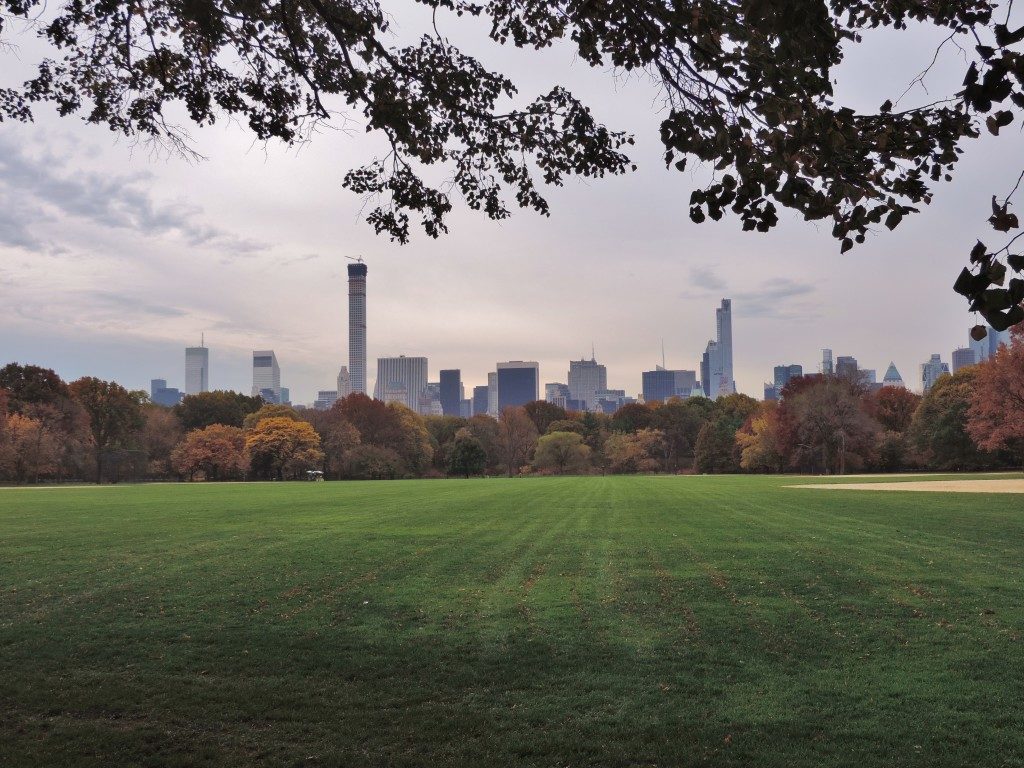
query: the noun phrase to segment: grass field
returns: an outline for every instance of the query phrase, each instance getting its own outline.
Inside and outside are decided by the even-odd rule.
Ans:
[[[595,477],[589,478],[351,483],[172,485],[70,489],[0,489],[0,766],[703,766],[1023,766],[1024,752],[1024,496],[808,490],[782,487],[800,480],[756,477]]]

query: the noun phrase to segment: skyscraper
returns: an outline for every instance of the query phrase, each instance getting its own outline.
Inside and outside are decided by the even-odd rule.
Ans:
[[[952,356],[952,372],[955,373],[963,368],[974,365],[978,362],[976,356],[976,351],[968,346],[967,348],[959,348],[953,351]]]
[[[339,399],[343,399],[352,393],[352,386],[349,372],[347,366],[341,366],[337,379],[337,394]]]
[[[399,357],[377,358],[377,376],[374,392],[374,398],[386,402],[400,402],[418,413],[420,408],[420,398],[427,386],[427,378],[428,362],[426,357],[417,357],[397,356]],[[355,391],[355,383],[353,379],[353,391]]]
[[[497,372],[488,372],[488,391],[487,414],[496,419],[499,414],[497,380]]]
[[[360,262],[348,265],[349,289],[349,363],[348,368],[351,384],[351,393],[365,393],[367,389],[366,373],[367,353],[367,324],[366,301],[367,265]],[[378,382],[381,377],[378,371]]]
[[[472,410],[471,416],[486,415],[488,411],[488,387],[484,385],[473,387]]]
[[[733,343],[732,328],[731,299],[722,299],[720,308],[716,309],[717,340],[721,349],[722,363],[722,388],[728,388],[729,393],[735,393],[735,387],[733,363]]]
[[[672,397],[689,398],[698,385],[695,371],[681,370],[670,370],[658,365],[655,370],[642,372],[642,393],[645,402],[665,401]]]
[[[835,367],[835,375],[849,380],[854,382],[858,381],[858,376],[859,366],[856,358],[849,356],[840,356],[836,358]]]
[[[772,384],[765,384],[764,389],[764,396],[765,400],[777,400],[781,398],[782,390],[791,380],[802,377],[803,373],[802,365],[797,364],[775,366],[773,370],[773,380]]]
[[[252,354],[252,386],[251,395],[260,396],[265,400],[272,403],[282,403],[280,368],[274,350],[254,350]]]
[[[890,362],[883,379],[883,385],[892,387],[905,388],[905,384],[902,378],[894,364],[894,362]]]
[[[443,414],[447,416],[460,416],[462,394],[461,371],[457,369],[440,370],[439,378],[440,390],[440,398]]]
[[[980,364],[995,354],[999,347],[1010,344],[1010,331],[999,332],[990,327],[987,327],[987,336],[979,341],[969,337],[969,346],[975,353],[975,364]]]
[[[932,354],[929,360],[925,363],[921,364],[921,379],[923,390],[926,394],[935,383],[941,375],[950,373],[948,365],[942,362],[939,354]]]
[[[539,366],[537,362],[510,361],[497,364],[496,381],[498,414],[507,407],[520,406],[539,399]]]
[[[185,394],[196,394],[209,391],[209,351],[203,341],[199,347],[187,347],[185,351]]]
[[[722,299],[720,308],[716,309],[716,325],[717,339],[708,342],[701,364],[701,372],[705,394],[710,398],[715,399],[721,395],[736,393],[733,368],[733,346],[731,312],[731,299]]]
[[[570,391],[568,385],[556,382],[545,383],[545,401],[554,405],[569,410],[569,403],[571,399]]]
[[[167,407],[171,407],[181,402],[183,395],[177,388],[168,388],[166,380],[160,379],[151,379],[150,400],[155,404]]]
[[[596,393],[607,389],[607,371],[605,366],[597,363],[593,355],[590,360],[583,359],[570,361],[567,381],[570,392],[570,398],[583,404],[584,408],[589,411],[595,409],[597,398]]]
[[[822,349],[822,354],[821,373],[826,376],[833,375],[835,372],[833,364],[833,353],[831,349]]]

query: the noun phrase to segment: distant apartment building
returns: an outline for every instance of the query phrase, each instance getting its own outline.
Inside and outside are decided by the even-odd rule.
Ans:
[[[187,347],[185,351],[185,394],[196,394],[209,391],[209,350],[203,343],[198,347]]]
[[[969,348],[974,351],[975,357],[975,364],[979,364],[987,360],[995,354],[999,347],[1004,346],[1008,346],[1011,342],[1010,334],[1009,330],[1000,332],[988,326],[986,337],[980,340],[976,340],[969,336]]]
[[[463,388],[460,369],[446,369],[439,372],[440,399],[443,415],[452,416],[459,416],[461,412],[461,405],[463,398]]]
[[[488,413],[488,387],[484,385],[473,387],[473,396],[471,402],[471,415],[484,415]]]
[[[976,355],[976,351],[969,347],[955,349],[952,353],[952,372],[955,373],[963,368],[975,365],[978,361]]]
[[[941,376],[949,373],[949,368],[947,364],[942,362],[939,354],[933,354],[927,362],[921,364],[921,380],[923,391],[927,393]]]
[[[343,399],[352,393],[352,389],[351,378],[347,366],[342,366],[337,377],[337,391],[339,399]]]
[[[783,365],[775,366],[773,370],[773,382],[764,384],[764,400],[780,400],[783,388],[792,380],[803,376],[803,370],[801,365],[797,364]]]
[[[583,404],[583,409],[592,410],[596,407],[597,392],[607,389],[607,367],[597,363],[593,355],[590,360],[583,359],[570,361],[567,379],[571,399]]]
[[[281,374],[279,365],[273,350],[254,350],[252,354],[252,384],[251,395],[260,396],[268,402],[279,404],[286,401],[281,390]]]
[[[607,414],[612,414],[628,402],[636,402],[633,398],[627,397],[624,390],[602,390],[597,393],[596,398],[595,411]]]
[[[837,356],[835,363],[835,375],[839,377],[847,379],[856,383],[859,379],[859,367],[856,358],[851,356]]]
[[[890,362],[883,379],[883,386],[887,386],[901,388],[906,388],[903,380],[894,363],[895,362]]]
[[[832,349],[822,349],[821,374],[827,376],[834,375],[835,372],[833,360],[833,354]]]
[[[569,409],[569,403],[572,398],[567,384],[554,382],[544,384],[544,397],[545,401],[552,404],[567,410]]]
[[[488,372],[488,397],[487,414],[494,418],[498,418],[499,412],[497,372]]]
[[[421,393],[419,399],[417,411],[423,415],[433,415],[438,416],[445,415],[442,404],[441,395],[441,386],[440,382],[428,382]],[[450,415],[459,415],[456,413]]]
[[[375,398],[384,402],[399,402],[418,413],[420,408],[420,398],[427,386],[427,357],[417,357],[399,356],[395,357],[377,358],[377,376],[374,394]]]
[[[530,361],[510,361],[497,363],[496,379],[497,411],[499,415],[505,408],[524,405],[528,403],[539,399],[539,363]]]
[[[642,372],[642,396],[645,402],[663,402],[673,397],[686,398],[691,397],[695,389],[699,387],[696,372],[691,370],[670,370],[658,365],[655,370]]]
[[[472,399],[462,399],[460,403],[459,417],[467,419],[473,417],[473,403]]]
[[[172,407],[180,403],[183,397],[183,393],[176,388],[168,388],[166,380],[160,379],[151,379],[150,399],[155,404],[167,407]]]
[[[317,410],[329,410],[339,398],[339,393],[336,391],[318,391],[317,399],[314,402],[313,407]]]

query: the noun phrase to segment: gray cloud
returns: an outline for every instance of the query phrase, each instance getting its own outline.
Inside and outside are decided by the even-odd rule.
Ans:
[[[721,291],[726,289],[726,282],[717,275],[716,275],[711,267],[701,265],[690,268],[690,285],[710,291]]]
[[[63,169],[74,165],[74,157],[61,158],[50,151],[33,154],[11,133],[0,133],[0,192],[5,200],[16,196],[22,202],[0,214],[0,242],[34,251],[41,251],[48,245],[33,234],[47,220],[41,205],[54,206],[61,214],[87,220],[101,227],[128,229],[147,236],[171,235],[179,237],[192,247],[212,247],[229,256],[249,255],[267,250],[267,245],[234,234],[205,222],[203,207],[191,203],[157,203],[148,189],[154,185],[154,175],[148,172],[125,175],[102,174],[81,170],[67,174]]]
[[[134,316],[140,314],[165,318],[186,316],[188,314],[184,309],[154,303],[141,298],[105,291],[92,291],[82,297],[85,301],[119,311],[127,312]]]
[[[815,302],[806,300],[816,291],[812,284],[792,280],[788,278],[773,278],[764,282],[758,290],[738,292],[732,297],[741,305],[743,314],[750,317],[767,318],[788,318],[811,317],[819,315],[818,306]]]

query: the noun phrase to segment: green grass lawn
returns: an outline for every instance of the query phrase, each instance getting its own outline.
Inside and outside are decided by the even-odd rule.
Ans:
[[[800,479],[752,477],[595,477],[503,480],[137,486],[72,489],[0,489],[0,766],[508,766],[1022,766],[1024,760],[1024,496],[837,491],[784,488]]]

